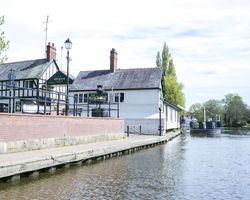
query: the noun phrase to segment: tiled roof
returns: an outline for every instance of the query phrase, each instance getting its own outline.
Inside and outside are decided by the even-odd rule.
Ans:
[[[37,59],[35,60],[23,61],[10,63],[0,64],[0,80],[8,80],[8,74],[9,74],[11,69],[15,70],[16,79],[27,79],[40,78],[40,77],[43,73],[49,66],[53,61],[49,61],[46,59]]]
[[[138,68],[136,69],[122,69],[112,72],[109,70],[87,71],[81,71],[78,75],[73,83],[70,87],[70,91],[85,90],[87,91],[96,90],[97,85],[102,85],[104,90],[119,89],[142,89],[161,88],[162,69],[158,68]]]

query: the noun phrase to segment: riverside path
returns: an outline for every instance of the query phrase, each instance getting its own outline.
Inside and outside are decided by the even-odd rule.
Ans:
[[[22,175],[29,176],[38,175],[41,170],[47,169],[48,171],[52,170],[56,170],[56,167],[66,166],[77,163],[79,164],[92,162],[94,159],[100,160],[108,158],[115,156],[119,156],[125,153],[130,153],[134,151],[164,143],[174,138],[180,134],[180,131],[168,132],[165,136],[134,135],[129,135],[131,136],[124,139],[110,141],[85,144],[70,146],[46,149],[31,151],[20,152],[16,153],[0,154],[0,182],[19,181]]]

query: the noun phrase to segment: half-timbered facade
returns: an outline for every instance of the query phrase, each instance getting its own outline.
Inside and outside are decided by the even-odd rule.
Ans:
[[[47,58],[24,61],[10,63],[0,64],[0,112],[10,112],[33,113],[39,113],[50,114],[53,109],[53,104],[58,104],[58,101],[65,101],[65,83],[60,83],[62,84],[48,82],[48,80],[60,71],[58,66],[56,62],[56,49],[54,45],[49,43],[47,47]]]

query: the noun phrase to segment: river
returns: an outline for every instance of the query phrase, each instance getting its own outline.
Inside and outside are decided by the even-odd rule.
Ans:
[[[57,170],[55,174],[43,173],[37,180],[22,179],[21,183],[15,185],[9,184],[0,184],[0,199],[33,199],[72,199],[76,200],[85,199],[142,199],[195,200],[226,199],[230,200],[235,199],[250,199],[250,131],[246,130],[224,130],[220,136],[216,137],[202,137],[190,136],[190,134],[184,134],[163,145],[139,151],[132,154],[114,158],[99,162],[90,165],[70,167],[69,169],[63,169]]]

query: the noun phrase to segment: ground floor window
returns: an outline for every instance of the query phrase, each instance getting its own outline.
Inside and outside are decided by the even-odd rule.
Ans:
[[[22,102],[18,101],[16,103],[16,110],[17,112],[21,112],[21,103]]]
[[[124,93],[116,93],[115,96],[115,102],[124,102]]]
[[[0,103],[0,112],[8,112],[8,104],[2,103]]]

